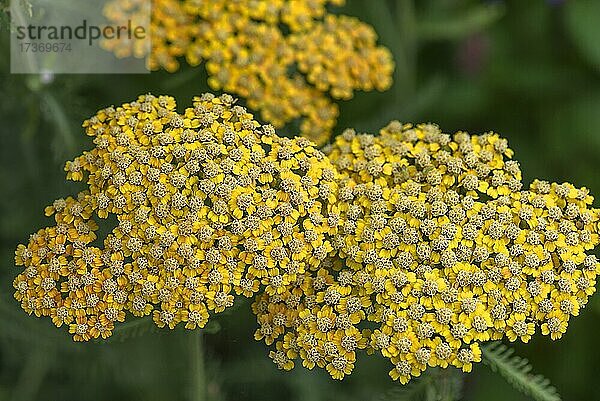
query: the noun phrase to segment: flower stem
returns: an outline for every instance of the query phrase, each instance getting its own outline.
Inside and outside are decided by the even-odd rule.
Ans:
[[[416,20],[413,0],[396,0],[396,19],[395,23],[399,39],[396,45],[396,53],[400,55],[400,59],[395,61],[403,66],[398,69],[398,74],[397,78],[402,85],[397,85],[397,94],[398,100],[402,102],[412,98],[416,88],[416,60],[418,41],[416,29]]]
[[[199,333],[192,333],[189,335],[191,343],[191,350],[190,354],[191,360],[191,401],[204,401],[207,399],[206,388],[206,380],[205,369],[204,352],[203,335],[200,331]]]

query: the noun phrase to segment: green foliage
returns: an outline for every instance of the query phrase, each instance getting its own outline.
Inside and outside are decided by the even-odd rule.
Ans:
[[[418,34],[420,39],[426,41],[449,40],[454,40],[461,39],[473,34],[481,32],[488,27],[499,20],[504,15],[505,9],[502,3],[482,4],[475,5],[453,16],[444,15],[437,15],[428,20],[422,21],[418,26]]]
[[[514,350],[499,342],[493,342],[482,345],[483,358],[483,362],[495,372],[497,372],[509,382],[513,386],[520,391],[538,401],[560,401],[561,397],[548,379],[541,375],[532,373],[532,367],[527,359],[514,355]]]
[[[600,176],[598,170],[600,111],[600,2],[596,0],[481,1],[477,0],[348,0],[341,13],[357,16],[374,26],[382,42],[392,50],[396,64],[394,87],[385,92],[360,93],[351,101],[342,103],[337,133],[347,126],[372,132],[392,119],[437,122],[446,130],[465,129],[475,133],[494,129],[508,138],[527,176],[587,185],[595,196],[600,195]],[[157,330],[150,319],[117,327],[116,341],[74,345],[64,328],[57,330],[49,321],[28,316],[12,298],[12,279],[16,273],[11,257],[18,242],[25,241],[30,233],[48,223],[41,211],[53,198],[78,191],[64,181],[63,164],[91,144],[79,125],[100,108],[130,100],[142,93],[173,94],[185,104],[192,96],[207,90],[205,69],[185,67],[176,74],[158,72],[147,75],[65,75],[43,80],[40,76],[10,75],[9,38],[6,14],[0,12],[0,89],[0,194],[0,260],[0,394],[0,399],[84,401],[194,399],[201,384],[202,366],[190,364],[197,332]],[[531,401],[531,396],[523,396],[507,386],[501,376],[476,365],[472,373],[464,375],[454,369],[437,370],[404,387],[388,378],[389,364],[377,358],[359,361],[355,372],[342,382],[333,381],[325,374],[298,366],[291,372],[279,372],[265,355],[265,347],[251,339],[256,326],[245,303],[204,330],[202,341],[207,400],[365,401],[381,398],[391,400],[440,400]],[[566,400],[600,400],[600,387],[593,386],[600,358],[597,339],[600,298],[595,294],[589,307],[570,325],[568,335],[559,342],[539,338],[517,349],[537,367],[543,367]],[[534,376],[496,344],[484,349],[485,362],[521,385],[527,385]],[[465,382],[462,396],[436,387],[447,373],[449,386]],[[0,0],[0,8],[8,6],[8,0]],[[559,400],[555,392],[551,395],[547,400]]]
[[[12,26],[12,24],[17,23],[21,24],[24,18],[33,16],[33,6],[29,0],[0,0],[0,29]],[[16,11],[16,15],[10,15],[12,11]]]
[[[447,369],[432,369],[424,372],[422,376],[404,385],[398,385],[378,397],[376,401],[459,401],[462,397],[463,377],[463,373],[451,367]]]
[[[104,340],[99,338],[96,342],[103,343],[107,343],[116,341],[120,342],[137,339],[149,333],[162,333],[166,330],[160,330],[154,323],[151,316],[144,316],[146,317],[135,319],[131,318],[126,322],[116,325],[112,336]],[[208,334],[217,334],[221,329],[221,324],[216,320],[210,320],[203,329],[197,329],[191,333],[195,333],[200,332]]]
[[[136,339],[150,332],[157,332],[158,329],[152,320],[151,316],[147,316],[145,317],[133,320],[129,320],[124,323],[116,325],[112,336],[105,340],[97,340],[97,342],[101,342],[124,341]]]
[[[13,300],[0,297],[0,344],[18,343],[25,344],[35,344],[39,347],[55,347],[58,339],[62,338],[62,333],[58,332],[49,322],[42,322],[27,315],[21,310],[16,308]]]
[[[600,12],[600,2],[596,0],[579,0],[575,1],[569,1],[565,10],[565,20],[567,28],[575,43],[583,55],[600,71],[600,41],[598,37],[598,28]]]

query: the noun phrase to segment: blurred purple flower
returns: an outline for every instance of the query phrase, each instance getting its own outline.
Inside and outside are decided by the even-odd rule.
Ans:
[[[462,41],[457,49],[455,58],[458,69],[462,72],[468,75],[475,75],[479,73],[485,65],[488,57],[489,49],[489,39],[484,34],[475,34]]]

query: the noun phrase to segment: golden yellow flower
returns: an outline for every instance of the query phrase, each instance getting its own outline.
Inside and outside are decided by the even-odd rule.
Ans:
[[[203,94],[180,114],[172,97],[145,95],[130,103],[102,110],[83,124],[96,146],[65,165],[68,179],[85,181],[89,187],[76,196],[57,200],[44,211],[55,223],[31,235],[28,244],[16,247],[15,263],[24,268],[14,280],[15,298],[27,313],[50,318],[57,327],[66,326],[77,342],[110,336],[115,326],[130,316],[151,316],[157,326],[173,328],[182,323],[188,329],[204,328],[211,316],[233,306],[236,296],[255,297],[251,308],[259,324],[254,337],[272,347],[269,355],[279,368],[290,370],[299,360],[306,368],[324,368],[335,380],[352,373],[360,349],[391,360],[390,377],[405,383],[429,367],[455,367],[468,373],[481,358],[480,342],[503,339],[526,342],[538,331],[556,340],[566,332],[571,316],[578,316],[594,291],[600,264],[591,251],[599,244],[598,213],[586,188],[537,180],[524,190],[520,171],[506,140],[493,133],[473,136],[463,132],[447,135],[434,125],[388,124],[377,136],[347,130],[321,152],[308,138],[278,138],[272,125],[261,125],[229,95]],[[99,220],[112,216],[116,223],[104,238],[98,238]]]
[[[338,107],[331,99],[351,99],[355,90],[385,90],[390,88],[394,66],[389,49],[376,45],[377,37],[372,27],[352,17],[329,14],[326,8],[328,4],[341,6],[344,0],[244,0],[240,1],[220,0],[203,1],[195,0],[154,0],[151,11],[151,48],[148,55],[139,41],[107,40],[103,45],[120,57],[131,56],[146,57],[150,70],[164,69],[170,72],[176,71],[182,58],[194,67],[204,61],[209,76],[208,83],[212,89],[225,91],[243,97],[251,109],[260,111],[261,118],[279,128],[292,121],[299,120],[301,134],[321,145],[328,140],[338,116]],[[140,20],[148,11],[144,1],[114,1],[107,4],[105,14],[109,21],[118,24]]]
[[[157,326],[173,328],[182,322],[188,329],[205,326],[210,314],[218,313],[233,305],[235,293],[249,297],[261,290],[277,294],[304,272],[316,269],[332,250],[330,239],[337,229],[338,214],[335,208],[338,176],[328,159],[307,139],[279,138],[271,125],[261,125],[229,95],[206,94],[194,99],[192,106],[179,115],[174,99],[166,96],[142,95],[134,102],[102,110],[82,124],[96,146],[66,165],[67,179],[85,180],[89,188],[74,198],[55,201],[45,212],[55,218],[56,226],[41,230],[31,238],[30,244],[17,247],[15,262],[27,268],[14,280],[15,296],[27,312],[51,317],[57,326],[67,323],[76,341],[110,336],[115,322],[123,320],[126,312],[138,317],[151,314]],[[95,242],[98,225],[91,219],[94,214],[101,218],[114,215],[118,224],[101,240],[102,248]]]
[[[552,184],[537,180],[527,190],[523,190],[520,170],[506,141],[493,132],[477,136],[459,132],[451,136],[430,124],[416,126],[392,122],[377,135],[360,134],[348,129],[324,150],[341,175],[337,205],[340,212],[340,227],[332,242],[336,252],[318,272],[310,272],[282,293],[259,295],[254,310],[260,322],[274,325],[277,314],[290,309],[294,320],[285,322],[285,331],[269,339],[278,349],[291,348],[301,351],[290,353],[281,368],[290,369],[299,357],[307,367],[326,367],[333,378],[340,379],[352,370],[354,359],[346,356],[340,330],[358,333],[355,349],[365,348],[388,358],[394,366],[389,376],[404,383],[430,366],[454,366],[468,372],[481,359],[480,342],[504,338],[527,342],[538,329],[555,340],[565,333],[570,316],[576,316],[594,290],[599,266],[595,256],[584,253],[598,245],[598,210],[590,208],[592,200],[585,188],[577,189],[569,184]]]

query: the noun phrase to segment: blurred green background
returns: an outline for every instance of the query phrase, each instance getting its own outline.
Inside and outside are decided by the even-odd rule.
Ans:
[[[205,69],[184,67],[176,74],[36,76],[9,74],[9,34],[6,15],[2,16],[0,45],[0,261],[0,400],[195,400],[203,387],[209,400],[374,400],[427,399],[428,395],[392,382],[387,375],[390,365],[375,357],[360,360],[354,373],[342,382],[333,382],[325,372],[299,368],[287,373],[278,371],[268,358],[266,347],[252,339],[255,325],[248,301],[217,318],[199,344],[197,334],[184,331],[158,332],[141,327],[127,339],[105,343],[74,344],[64,330],[56,330],[49,321],[27,317],[12,298],[12,279],[17,273],[12,257],[16,244],[27,240],[28,235],[47,223],[42,209],[55,198],[78,192],[79,186],[64,181],[63,163],[91,145],[79,124],[100,108],[132,100],[142,93],[172,94],[183,108],[193,96],[207,90]],[[394,86],[386,93],[358,93],[352,101],[342,103],[337,133],[345,127],[374,132],[391,120],[438,123],[447,132],[462,130],[477,133],[493,130],[508,138],[528,182],[535,177],[589,187],[593,193],[600,194],[600,174],[596,168],[600,153],[600,0],[461,1],[457,0],[348,1],[346,6],[333,11],[358,17],[376,27],[381,43],[391,48],[397,65]],[[595,296],[580,317],[573,319],[566,336],[556,343],[545,337],[516,347],[519,354],[530,359],[536,371],[548,377],[566,400],[600,400],[600,388],[595,382],[600,364],[599,328],[600,296]],[[527,400],[481,363],[469,374],[463,376],[462,400]],[[444,373],[432,372],[420,382],[442,379]]]

